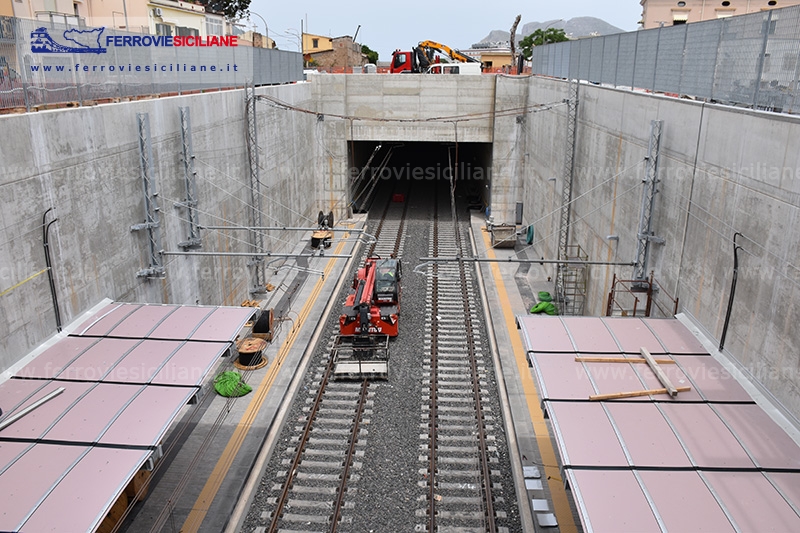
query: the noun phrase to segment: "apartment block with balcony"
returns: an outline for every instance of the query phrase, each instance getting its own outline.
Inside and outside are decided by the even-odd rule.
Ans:
[[[639,0],[642,7],[642,17],[639,23],[643,29],[648,29],[716,19],[756,12],[777,8],[793,6],[800,4],[800,0],[643,0]]]

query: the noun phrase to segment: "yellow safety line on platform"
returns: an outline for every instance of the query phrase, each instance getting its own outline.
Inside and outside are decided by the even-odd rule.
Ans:
[[[513,351],[535,435],[552,499],[560,531],[563,533],[576,532],[577,529],[561,475],[559,471],[557,460],[543,412],[540,407],[538,391],[531,374],[526,355],[503,280],[499,263],[491,263],[490,267],[497,291],[506,327],[508,331]],[[493,260],[495,256],[487,232],[481,232],[486,250],[486,257]]]
[[[335,259],[331,258],[324,270],[324,275],[317,281],[311,294],[298,316],[295,326],[288,335],[259,385],[255,390],[255,394],[235,429],[228,443],[220,457],[181,529],[181,533],[194,533],[198,531],[235,458],[239,451],[249,430],[271,387],[283,362],[293,345],[321,290],[328,275],[333,268]],[[334,253],[339,254],[345,243],[340,242]]]
[[[9,293],[15,289],[30,281],[44,273],[48,271],[49,269],[48,267],[32,275],[0,293],[0,297],[1,297]]]

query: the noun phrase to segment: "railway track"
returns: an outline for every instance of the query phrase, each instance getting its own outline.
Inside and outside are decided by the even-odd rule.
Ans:
[[[347,500],[357,494],[357,486],[362,466],[360,459],[364,457],[375,391],[368,380],[349,382],[333,380],[334,359],[329,354],[324,365],[318,366],[302,409],[304,416],[295,424],[289,446],[284,449],[281,464],[287,468],[277,473],[282,482],[273,484],[272,491],[277,495],[266,500],[273,510],[264,512],[262,516],[269,519],[269,525],[261,531],[273,533],[281,531],[337,531],[353,522],[348,510],[353,508],[353,503]],[[360,264],[370,255],[401,257],[404,241],[404,220],[407,213],[407,202],[392,202],[390,197],[375,231],[375,240],[361,258]],[[331,335],[326,352],[333,353],[338,325]]]
[[[494,416],[484,399],[487,374],[481,335],[473,325],[480,319],[470,304],[478,298],[473,286],[472,271],[459,264],[433,264],[427,282],[425,351],[430,355],[424,366],[423,382],[430,393],[422,402],[421,426],[426,427],[427,433],[422,435],[420,460],[425,481],[420,483],[426,491],[418,500],[426,505],[417,509],[417,516],[425,520],[418,523],[415,531],[487,532],[508,531],[496,525],[497,518],[507,518],[504,512],[495,510],[493,488],[500,484],[501,473],[494,465],[499,462],[496,456]],[[449,209],[442,210],[436,202],[430,231],[428,252],[432,258],[441,255],[454,256],[463,254],[461,229],[448,213]]]
[[[391,375],[388,381],[331,381],[331,354],[338,331],[338,316],[328,318],[330,341],[315,352],[249,514],[244,533],[334,531],[351,533],[392,531],[459,533],[482,532],[517,533],[521,531],[490,351],[487,345],[474,270],[457,263],[430,265],[425,276],[412,273],[413,257],[468,254],[467,224],[454,222],[448,190],[437,204],[432,188],[416,195],[416,203],[391,201],[392,194],[380,198],[388,203],[376,203],[378,217],[368,225],[377,242],[363,248],[362,258],[407,254],[400,317],[400,333],[390,346]],[[427,213],[421,219],[407,217],[410,212]]]

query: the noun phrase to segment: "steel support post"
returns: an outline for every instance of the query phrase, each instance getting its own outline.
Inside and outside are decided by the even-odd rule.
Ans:
[[[567,117],[567,123],[565,141],[565,157],[562,178],[563,182],[560,216],[558,248],[558,259],[567,261],[571,218],[572,196],[575,160],[577,121],[577,112],[580,83],[574,79],[570,84]],[[564,272],[565,265],[558,265],[556,275],[556,297],[563,300],[564,290]]]
[[[262,220],[257,131],[256,99],[253,86],[247,86],[246,92],[247,143],[250,177],[251,201],[251,227],[263,227]],[[253,268],[252,278],[253,282],[252,293],[263,292],[265,284],[263,258],[257,254],[264,251],[264,238],[263,233],[256,231],[250,231],[251,247],[254,254],[249,263]]]
[[[641,208],[639,229],[637,236],[637,252],[633,280],[646,280],[650,246],[652,242],[663,244],[664,240],[654,237],[652,230],[652,221],[655,197],[658,191],[658,170],[661,134],[663,129],[663,121],[652,120],[651,125],[651,131],[647,157]]]
[[[145,222],[131,226],[131,231],[146,230],[148,243],[149,260],[150,264],[148,268],[138,271],[136,276],[150,278],[162,278],[166,275],[161,260],[161,251],[162,253],[159,214],[160,210],[157,199],[158,195],[153,168],[153,158],[149,120],[149,115],[145,113],[137,113],[140,159],[140,171],[143,187]]]
[[[194,168],[194,156],[192,142],[190,111],[189,107],[180,107],[182,150],[182,158],[184,170],[184,178],[186,193],[185,201],[173,204],[177,208],[186,208],[186,222],[188,233],[186,240],[177,244],[185,250],[201,248],[202,244],[200,236],[197,207],[197,199],[196,172]]]

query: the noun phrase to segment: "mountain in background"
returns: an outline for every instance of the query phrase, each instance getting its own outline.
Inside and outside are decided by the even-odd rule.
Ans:
[[[516,37],[517,42],[538,29],[553,28],[563,29],[566,35],[573,39],[589,36],[598,35],[607,35],[624,32],[625,31],[595,17],[576,17],[566,21],[562,20],[556,20],[540,22],[531,22],[523,25],[521,31]],[[489,34],[478,43],[504,43],[509,41],[509,31],[497,30],[492,30]]]

